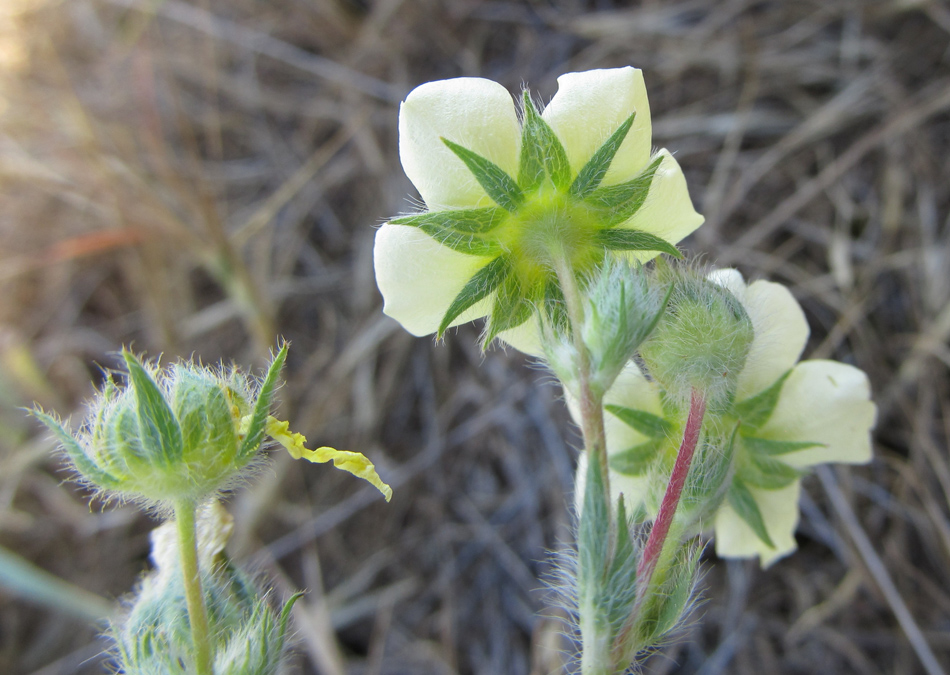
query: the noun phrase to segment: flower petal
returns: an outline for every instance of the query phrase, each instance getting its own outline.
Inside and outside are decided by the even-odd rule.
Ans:
[[[457,78],[423,84],[412,91],[399,108],[399,150],[403,168],[430,210],[440,210],[491,205],[491,201],[468,168],[442,141],[443,137],[490,160],[513,177],[517,175],[520,147],[520,129],[513,99],[507,90],[496,82],[479,78]]]
[[[772,549],[756,535],[752,529],[726,501],[719,507],[714,520],[716,555],[725,558],[742,558],[760,556],[760,564],[764,568],[795,550],[797,546],[794,535],[799,519],[800,480],[795,480],[791,485],[778,490],[765,490],[749,488],[761,513],[770,537],[775,545]]]
[[[632,360],[624,367],[605,397],[604,404],[611,404],[651,413],[660,417],[664,415],[657,386],[645,378],[639,367]],[[643,443],[650,439],[619,419],[616,415],[605,411],[605,428],[608,452],[612,454]]]
[[[498,338],[520,351],[531,356],[540,357],[544,356],[544,349],[541,340],[540,328],[536,317],[532,316],[528,321],[515,328],[499,333]]]
[[[436,332],[449,306],[472,276],[488,263],[490,259],[458,253],[436,241],[417,228],[387,223],[382,226],[376,234],[374,250],[374,264],[377,283],[384,299],[384,313],[396,319],[412,334],[420,336]],[[489,299],[477,303],[458,317],[451,325],[464,323],[487,314],[489,310]]]
[[[694,209],[681,168],[669,152],[665,149],[656,154],[663,159],[656,171],[645,202],[632,218],[617,227],[644,231],[658,236],[674,245],[698,228],[704,221],[704,217]],[[643,263],[657,256],[656,252],[632,252],[628,254]]]
[[[780,284],[760,280],[746,286],[740,274],[734,270],[717,270],[709,275],[710,279],[731,291],[745,308],[753,325],[754,337],[745,365],[738,379],[737,400],[743,400],[764,391],[797,363],[806,344],[809,333],[807,321],[801,308],[788,289]]]
[[[650,111],[642,73],[639,69],[625,67],[564,74],[558,78],[558,91],[542,113],[542,117],[554,130],[564,146],[572,169],[575,174],[584,166],[594,153],[627,119],[631,113],[636,112],[634,122],[613,161],[604,180],[605,186],[630,180],[646,167],[650,157],[651,143],[651,122]]]
[[[325,446],[312,450],[306,447],[307,440],[301,433],[289,431],[289,422],[279,420],[271,416],[267,420],[266,433],[285,448],[294,459],[303,459],[315,463],[333,462],[334,467],[350,473],[369,482],[381,492],[387,502],[391,500],[392,490],[390,486],[382,481],[375,469],[374,464],[360,452],[344,451]]]
[[[796,366],[784,384],[775,411],[759,433],[764,438],[786,441],[810,441],[824,445],[782,455],[781,460],[797,469],[829,461],[854,464],[868,463],[871,459],[870,429],[875,425],[876,407],[870,400],[869,382],[864,372],[852,366],[832,361],[820,360],[808,360]]]

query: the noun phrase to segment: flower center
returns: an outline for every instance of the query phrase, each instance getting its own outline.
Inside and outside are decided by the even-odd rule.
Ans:
[[[596,234],[599,229],[597,217],[590,208],[547,185],[527,197],[524,203],[499,229],[496,235],[498,241],[506,252],[524,288],[532,288],[551,277],[558,261],[568,262],[569,268],[582,272],[587,270],[594,265],[603,249],[596,241]]]

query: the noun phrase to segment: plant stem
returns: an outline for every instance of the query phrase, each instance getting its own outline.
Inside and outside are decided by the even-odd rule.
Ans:
[[[565,301],[565,305],[571,324],[573,342],[578,354],[578,391],[582,433],[586,452],[598,455],[607,502],[607,513],[612,513],[610,501],[610,488],[603,408],[603,395],[593,391],[590,382],[590,355],[582,336],[582,325],[584,317],[583,303],[574,274],[567,260],[555,256],[554,261],[555,270]]]
[[[667,539],[678,506],[699,438],[706,406],[704,395],[694,388],[691,395],[690,407],[683,438],[661,506],[644,549],[643,556],[638,566],[637,575],[640,594],[644,593],[648,587]]]
[[[613,512],[611,499],[603,408],[603,394],[592,389],[590,380],[591,372],[591,357],[583,338],[582,327],[584,316],[583,301],[572,269],[566,258],[554,256],[554,265],[564,298],[567,312],[571,324],[573,344],[578,354],[578,390],[581,426],[585,450],[591,458],[595,457],[600,469],[606,504],[604,512],[611,520]],[[611,628],[602,615],[603,608],[589,603],[581,612],[580,624],[582,641],[581,668],[582,675],[615,675],[617,670],[611,658],[613,636]],[[613,558],[616,545],[616,532],[614,527],[607,527],[608,539],[606,549],[605,564],[609,566]],[[598,570],[579,570],[579,576],[598,577],[606,573],[606,569]],[[588,464],[589,469],[593,463],[592,459]]]
[[[178,544],[182,567],[182,574],[185,590],[189,619],[194,647],[195,671],[197,675],[212,675],[212,659],[208,615],[201,586],[197,552],[196,507],[195,502],[188,500],[183,500],[175,503],[174,510],[178,536]]]

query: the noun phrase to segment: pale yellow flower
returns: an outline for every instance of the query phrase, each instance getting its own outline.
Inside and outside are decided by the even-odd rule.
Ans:
[[[704,221],[693,208],[680,167],[666,149],[652,154],[650,112],[641,71],[629,67],[567,74],[558,78],[559,90],[540,115],[526,96],[521,120],[511,95],[500,84],[480,78],[463,78],[426,83],[412,91],[399,109],[399,144],[402,166],[425,202],[429,212],[384,223],[377,233],[374,254],[377,282],[385,302],[383,310],[415,335],[441,333],[449,327],[488,315],[488,338],[498,335],[522,351],[541,353],[536,321],[531,320],[533,307],[559,295],[550,258],[562,255],[578,274],[588,271],[609,251],[645,262],[663,251],[676,254],[674,245]]]
[[[764,567],[796,549],[794,534],[799,518],[800,474],[810,466],[825,463],[863,464],[871,460],[870,432],[877,416],[866,375],[856,367],[828,360],[799,361],[810,331],[802,310],[786,287],[761,280],[747,285],[738,271],[729,269],[712,272],[710,279],[731,291],[743,305],[754,327],[753,343],[737,384],[736,402],[731,412],[720,420],[721,428],[738,428],[730,493],[715,513],[713,525],[717,555],[724,557],[759,557]],[[675,455],[682,432],[682,420],[669,420],[662,403],[662,393],[656,382],[648,381],[633,363],[624,370],[606,397],[606,404],[655,416],[668,425],[668,434],[658,437],[642,432],[615,414],[608,414],[605,421],[612,469],[611,486],[615,496],[624,495],[631,509],[641,506],[654,515],[665,488],[671,457]],[[648,448],[650,443],[657,445],[641,467],[628,462],[631,473],[617,471],[622,457],[633,458],[630,448]]]

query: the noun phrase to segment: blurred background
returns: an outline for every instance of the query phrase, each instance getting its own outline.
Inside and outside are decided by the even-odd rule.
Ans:
[[[654,118],[654,143],[675,152],[706,223],[683,247],[705,260],[790,285],[813,329],[806,356],[839,359],[868,371],[879,410],[873,465],[825,472],[806,480],[798,553],[762,572],[755,562],[705,560],[704,601],[681,641],[650,657],[648,673],[940,673],[950,666],[950,191],[950,8],[927,0],[675,0],[635,3],[600,0],[1,0],[0,28],[0,673],[109,673],[105,642],[89,619],[129,590],[148,566],[148,532],[157,524],[133,508],[100,504],[71,482],[48,437],[20,410],[35,401],[79,422],[84,404],[123,344],[168,361],[191,356],[260,368],[280,335],[293,342],[279,412],[314,443],[363,451],[396,490],[388,506],[371,487],[326,467],[292,464],[285,453],[227,504],[237,523],[232,558],[268,578],[276,598],[308,588],[296,611],[297,648],[290,672],[336,675],[557,674],[571,652],[540,578],[550,570],[549,553],[570,540],[569,503],[578,438],[550,375],[514,351],[476,349],[479,325],[464,326],[441,343],[412,337],[383,315],[371,265],[375,226],[411,208],[416,195],[397,162],[397,103],[417,84],[436,79],[477,74],[549,99],[562,72],[629,65],[643,68]],[[62,589],[40,569],[69,583]]]

